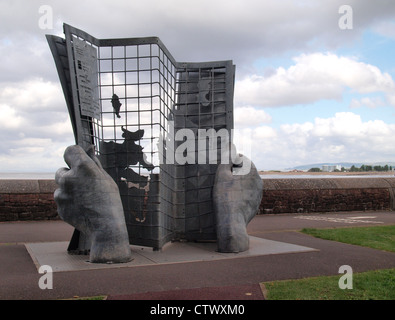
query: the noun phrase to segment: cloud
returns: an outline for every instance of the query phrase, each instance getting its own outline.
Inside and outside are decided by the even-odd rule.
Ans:
[[[348,57],[338,56],[332,53],[317,53],[310,54],[302,54],[292,59],[296,63],[287,69],[280,67],[271,75],[266,77],[258,75],[250,75],[237,82],[235,90],[235,98],[237,102],[255,106],[270,107],[313,103],[318,101],[327,99],[340,100],[347,87],[353,91],[362,94],[376,92],[383,92],[387,94],[390,102],[395,88],[395,84],[390,74],[382,72],[375,66],[366,63],[360,62],[354,58]]]
[[[0,122],[1,123],[0,132],[6,129],[14,134],[23,134],[26,136],[45,137],[50,135],[52,139],[64,140],[64,136],[71,133],[71,125],[68,116],[67,109],[62,90],[59,83],[55,83],[38,78],[21,82],[11,82],[3,83],[3,87],[0,90],[0,108],[2,115]]]
[[[0,90],[0,100],[8,104],[17,110],[29,111],[46,111],[50,112],[63,110],[64,98],[59,83],[50,82],[40,78],[34,78],[36,79],[31,79],[21,82],[11,83],[13,82],[5,82]]]
[[[382,22],[377,24],[373,29],[375,32],[385,37],[395,40],[395,22],[393,21],[384,21]]]
[[[63,159],[63,154],[67,146],[63,145],[59,145],[52,143],[47,143],[46,141],[42,141],[36,146],[15,147],[9,149],[7,154],[1,153],[0,151],[0,172],[56,172],[57,169],[61,167],[67,167]]]
[[[367,97],[363,97],[365,98],[357,99],[353,98],[350,103],[350,108],[358,108],[364,106],[368,107],[369,108],[374,109],[381,106],[385,105],[385,101],[380,97],[373,97],[371,98]],[[388,102],[392,103],[391,101]]]
[[[73,134],[63,95],[59,84],[38,78],[21,82],[7,82],[0,89],[0,135],[1,139],[0,150],[0,171],[54,171],[62,164],[63,160],[59,151],[74,143]]]
[[[5,129],[14,129],[20,127],[23,122],[23,118],[16,113],[15,109],[6,104],[0,104],[0,115],[1,113],[0,122],[0,128]]]
[[[275,129],[265,126],[257,127],[251,134],[251,157],[257,167],[264,170],[289,168],[300,164],[330,162],[340,162],[344,161],[367,162],[388,161],[395,156],[395,151],[393,147],[393,138],[395,134],[395,125],[386,123],[380,120],[363,121],[359,115],[351,112],[340,112],[329,118],[317,118],[312,122],[307,122],[300,124],[287,124]]]
[[[40,17],[39,8],[44,3],[40,0],[3,0],[0,4],[0,18],[2,22],[0,37],[19,38],[27,40],[37,37],[45,44],[44,33],[62,34],[62,23],[66,22],[99,38],[159,36],[178,61],[216,60],[233,59],[240,66],[262,57],[273,57],[291,50],[313,51],[318,44],[328,50],[334,50],[346,42],[350,43],[358,38],[366,28],[384,23],[395,16],[395,7],[390,0],[377,0],[374,4],[369,0],[351,0],[346,3],[353,8],[354,18],[354,27],[352,32],[345,32],[338,27],[339,7],[344,4],[344,0],[301,1],[285,0],[281,1],[263,0],[236,0],[231,2],[223,0],[212,1],[208,0],[190,0],[187,5],[180,5],[180,1],[172,0],[120,1],[104,0],[99,3],[91,0],[79,1],[59,1],[47,3],[53,8],[54,30],[41,30],[38,24]]]
[[[393,0],[351,0],[347,2],[354,10],[354,29],[350,32],[341,31],[338,26],[338,8],[344,4],[343,0],[304,1],[242,0],[228,1],[190,0],[186,6],[175,0],[163,1],[158,0],[134,1],[121,0],[51,1],[47,3],[53,8],[54,30],[42,30],[39,26],[41,0],[1,0],[0,5],[0,54],[2,61],[0,68],[0,170],[6,168],[52,168],[58,163],[62,163],[62,149],[73,142],[71,127],[55,66],[45,38],[46,33],[63,36],[62,24],[66,22],[89,33],[98,38],[113,38],[155,36],[160,37],[177,61],[204,61],[232,59],[237,66],[236,81],[235,125],[243,129],[256,126],[253,131],[262,145],[258,145],[257,150],[277,150],[290,158],[301,159],[301,146],[318,141],[306,139],[306,135],[311,137],[313,133],[309,128],[316,123],[295,125],[293,135],[287,133],[291,128],[273,129],[267,125],[271,120],[270,115],[257,108],[263,106],[276,106],[315,102],[324,99],[341,99],[346,87],[362,94],[378,92],[384,94],[383,102],[395,105],[395,96],[392,78],[373,66],[358,62],[356,59],[315,52],[327,50],[333,51],[346,43],[351,45],[368,27],[391,38],[386,29],[395,15]],[[294,66],[275,69],[270,75],[248,74],[257,59],[286,56],[296,55]],[[367,101],[364,97],[354,101],[354,105],[373,105],[376,101],[371,97]],[[335,145],[331,150],[340,152],[341,148]],[[292,141],[294,147],[289,149],[288,141]],[[295,150],[299,152],[298,156],[289,153]],[[294,52],[306,52],[299,56]]]
[[[377,0],[374,4],[369,0],[352,0],[348,1],[354,12],[354,27],[351,33],[338,28],[339,7],[344,4],[343,0],[304,1],[243,0],[228,1],[190,0],[187,7],[176,0],[118,1],[102,0],[99,5],[96,1],[54,1],[47,4],[52,8],[54,30],[39,29],[41,0],[2,0],[0,4],[0,53],[3,62],[0,68],[0,80],[17,81],[33,75],[54,81],[57,75],[45,37],[47,33],[63,36],[62,24],[65,22],[83,30],[98,38],[111,38],[159,36],[178,61],[204,61],[232,59],[237,66],[237,76],[243,76],[257,59],[276,57],[292,52],[314,52],[318,50],[335,50],[345,43],[353,43],[368,27],[375,27],[381,30],[383,24],[390,23],[395,15],[395,7],[390,0]]]
[[[255,127],[261,125],[265,123],[270,123],[272,120],[271,116],[263,110],[261,110],[247,106],[242,107],[235,107],[234,112],[234,120],[235,128]]]
[[[10,82],[23,81],[36,78],[43,78],[54,81],[58,80],[55,67],[49,47],[44,36],[44,32],[35,34],[30,34],[27,30],[19,29],[19,25],[17,29],[21,32],[12,32],[0,36],[0,55],[2,58],[2,62],[0,66],[0,82]]]

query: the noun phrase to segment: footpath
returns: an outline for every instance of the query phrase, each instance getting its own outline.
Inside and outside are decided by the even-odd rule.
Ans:
[[[75,297],[89,297],[103,295],[109,300],[260,300],[265,298],[260,286],[261,282],[338,274],[341,265],[350,265],[354,272],[391,268],[395,268],[395,253],[319,239],[298,232],[304,227],[323,228],[383,225],[395,224],[395,213],[389,211],[375,212],[347,212],[324,214],[295,214],[261,215],[255,217],[248,226],[248,231],[251,237],[274,245],[274,251],[260,252],[253,254],[235,254],[228,258],[217,258],[214,252],[204,259],[194,255],[193,251],[189,252],[191,256],[188,261],[180,260],[176,253],[167,255],[165,249],[161,254],[161,263],[157,263],[151,259],[151,263],[131,266],[111,265],[101,268],[63,269],[68,271],[53,271],[52,289],[40,289],[39,282],[44,273],[39,274],[39,264],[28,248],[34,246],[49,244],[54,245],[69,242],[74,229],[62,221],[10,222],[0,223],[0,300],[40,300],[69,299]],[[275,249],[285,245],[311,249],[286,252]],[[49,256],[56,253],[44,252]]]

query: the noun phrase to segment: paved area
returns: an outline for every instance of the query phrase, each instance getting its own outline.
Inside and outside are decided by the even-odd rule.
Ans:
[[[216,251],[216,243],[210,242],[202,242],[198,243],[192,242],[169,242],[159,251],[154,251],[148,247],[131,245],[133,260],[127,263],[118,264],[116,267],[133,267],[192,262],[239,258],[273,254],[278,254],[302,252],[314,251],[315,249],[297,245],[250,236],[250,246],[248,251],[237,253],[221,253]],[[38,269],[42,266],[50,265],[53,272],[70,271],[79,271],[97,269],[105,269],[114,268],[113,264],[106,264],[90,263],[88,257],[84,255],[74,255],[64,254],[67,252],[68,242],[48,242],[44,243],[27,243],[25,245],[33,261]]]
[[[182,300],[194,299],[257,300],[264,298],[259,283],[265,281],[269,281],[325,275],[337,275],[340,265],[349,265],[357,272],[395,267],[395,253],[393,253],[319,239],[297,232],[303,227],[327,228],[395,224],[395,212],[351,212],[347,213],[315,214],[289,214],[256,216],[249,225],[248,230],[252,240],[252,251],[263,249],[259,247],[265,243],[299,250],[267,252],[262,251],[258,254],[238,254],[224,258],[216,256],[211,247],[207,249],[213,258],[207,258],[207,252],[202,256],[192,254],[193,259],[186,261],[169,258],[164,250],[160,253],[162,261],[154,261],[151,251],[148,254],[153,263],[128,266],[112,265],[106,268],[94,269],[73,266],[66,270],[56,270],[53,274],[53,288],[44,290],[39,288],[39,281],[43,274],[38,273],[38,252],[32,253],[32,248],[55,247],[61,244],[55,251],[59,251],[71,238],[73,228],[62,221],[20,222],[0,223],[0,299],[66,299],[74,297],[105,295],[110,300],[132,299],[145,300],[155,299]],[[170,244],[170,250],[178,250],[177,244]],[[184,248],[190,253],[191,248]]]

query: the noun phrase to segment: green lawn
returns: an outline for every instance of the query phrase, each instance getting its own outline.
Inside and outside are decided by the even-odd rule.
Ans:
[[[383,270],[379,270],[353,274],[353,289],[339,289],[339,280],[343,273],[337,276],[317,277],[294,280],[288,280],[262,283],[266,286],[268,300],[395,300],[395,269],[387,269]]]
[[[389,225],[387,226],[359,227],[345,228],[321,229],[316,229],[306,228],[301,230],[301,232],[320,238],[330,240],[341,242],[368,247],[376,249],[395,252],[395,225]]]
[[[386,269],[353,274],[353,289],[339,289],[339,280],[343,275],[317,277],[294,280],[279,281],[262,283],[265,287],[267,291],[266,299],[273,300],[395,300],[395,269]],[[361,227],[345,228],[323,229],[303,229],[302,232],[319,238],[347,243],[357,245],[369,247],[376,249],[395,252],[395,226],[375,226],[373,227]]]

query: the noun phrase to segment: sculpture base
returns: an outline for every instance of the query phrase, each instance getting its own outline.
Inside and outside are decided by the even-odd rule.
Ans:
[[[160,251],[155,251],[149,247],[137,246],[131,245],[133,260],[127,263],[115,264],[97,264],[88,262],[89,256],[81,255],[71,255],[67,253],[68,242],[28,243],[25,244],[26,248],[35,264],[38,270],[42,265],[47,265],[51,266],[54,272],[112,268],[117,267],[133,267],[146,265],[171,264],[173,263],[207,261],[257,256],[274,254],[293,253],[315,251],[317,249],[275,241],[250,236],[250,246],[249,250],[239,253],[220,253],[216,251],[217,245],[215,242],[206,242],[202,243],[190,242],[179,242],[167,243]]]

